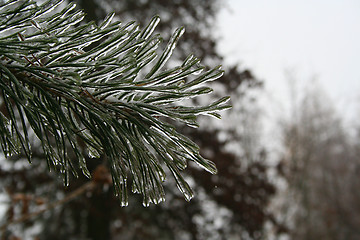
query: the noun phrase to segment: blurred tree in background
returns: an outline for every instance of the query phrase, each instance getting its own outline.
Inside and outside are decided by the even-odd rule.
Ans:
[[[261,82],[254,77],[251,71],[235,66],[225,66],[225,75],[213,86],[221,94],[231,95],[234,108],[231,113],[225,115],[221,126],[216,122],[203,118],[203,127],[193,130],[179,126],[179,131],[189,136],[199,145],[204,156],[217,164],[218,174],[214,175],[203,172],[196,166],[190,164],[187,179],[197,195],[190,202],[186,202],[176,188],[176,184],[169,179],[165,184],[166,202],[146,208],[142,207],[142,197],[137,195],[130,195],[129,206],[124,208],[120,207],[119,200],[114,197],[113,189],[109,180],[110,175],[101,159],[88,161],[89,168],[93,173],[93,181],[98,182],[98,187],[92,190],[84,188],[89,180],[81,176],[77,179],[73,179],[70,186],[64,190],[62,182],[56,175],[48,173],[46,164],[41,153],[33,152],[34,159],[32,165],[28,165],[24,155],[5,160],[10,163],[7,168],[0,168],[0,177],[3,187],[7,190],[10,200],[4,221],[9,221],[16,216],[29,214],[35,205],[54,202],[78,190],[78,195],[70,201],[63,202],[52,209],[31,219],[9,227],[3,234],[4,239],[14,236],[36,236],[40,239],[207,239],[265,239],[265,223],[272,223],[280,232],[284,229],[277,224],[273,215],[266,209],[275,191],[275,187],[267,178],[266,150],[262,147],[256,130],[260,129],[257,120],[257,104],[250,93],[261,87]],[[161,21],[157,31],[161,31],[162,36],[169,36],[177,26],[185,25],[186,31],[174,54],[176,59],[168,65],[175,64],[191,52],[202,58],[202,62],[210,66],[219,64],[223,58],[216,50],[216,39],[213,34],[216,29],[216,13],[222,5],[220,1],[185,0],[173,1],[153,0],[115,1],[77,0],[78,8],[84,9],[87,14],[86,21],[101,21],[109,11],[114,11],[121,21],[137,20],[144,27],[154,15],[160,15]]]
[[[289,239],[335,239],[339,240],[352,239],[359,239],[360,235],[359,226],[360,226],[359,207],[360,196],[357,190],[360,186],[359,173],[359,141],[345,125],[342,117],[338,115],[331,100],[313,81],[308,89],[301,93],[295,89],[291,117],[282,121],[283,146],[284,150],[281,160],[278,165],[278,172],[285,178],[287,187],[279,193],[283,203],[278,214],[280,220],[289,226]]]

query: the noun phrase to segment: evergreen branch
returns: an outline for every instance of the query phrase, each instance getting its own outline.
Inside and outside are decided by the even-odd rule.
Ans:
[[[174,127],[162,119],[168,118],[185,123],[190,126],[197,126],[197,115],[206,114],[219,117],[218,111],[229,108],[226,97],[204,106],[183,106],[183,100],[210,93],[212,89],[201,85],[206,82],[215,80],[223,74],[222,70],[218,67],[205,71],[199,60],[191,54],[180,66],[169,69],[164,68],[181,36],[184,32],[184,28],[180,28],[175,31],[165,49],[159,54],[159,47],[162,40],[159,35],[153,33],[160,20],[156,15],[142,31],[134,21],[124,25],[111,19],[115,14],[110,14],[99,27],[93,23],[79,24],[85,16],[83,12],[74,10],[75,5],[71,4],[55,14],[52,9],[62,1],[48,1],[39,6],[30,0],[0,2],[0,70],[1,104],[5,106],[0,115],[0,140],[2,149],[6,157],[23,151],[31,162],[31,148],[27,131],[28,125],[41,142],[46,159],[50,168],[58,170],[63,174],[65,185],[69,184],[69,170],[76,176],[79,167],[86,176],[90,176],[83,151],[78,147],[85,144],[89,157],[105,156],[109,161],[116,194],[121,200],[122,205],[127,205],[127,183],[130,174],[133,180],[132,191],[140,193],[144,196],[144,205],[161,202],[165,198],[162,183],[165,179],[164,164],[170,170],[175,179],[180,190],[189,201],[192,196],[192,191],[180,174],[180,170],[186,169],[187,161],[194,161],[210,173],[216,173],[215,165],[201,157],[197,145],[176,131]]]

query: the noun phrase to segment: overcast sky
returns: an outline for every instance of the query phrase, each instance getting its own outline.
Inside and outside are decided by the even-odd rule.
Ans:
[[[239,63],[244,66],[249,67],[260,79],[264,80],[267,88],[272,96],[278,101],[283,101],[289,92],[285,78],[284,72],[290,69],[301,82],[308,82],[315,76],[334,101],[338,102],[337,107],[346,114],[360,109],[360,0],[306,0],[298,1],[276,0],[256,0],[252,1],[238,0],[228,0],[228,6],[220,12],[218,25],[220,30],[217,34],[221,37],[219,48],[226,57],[226,61]]]

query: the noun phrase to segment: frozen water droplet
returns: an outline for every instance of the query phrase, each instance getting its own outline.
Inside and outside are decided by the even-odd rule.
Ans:
[[[100,153],[94,148],[90,146],[88,146],[88,156],[91,158],[100,158]]]
[[[190,194],[186,192],[183,192],[183,194],[185,198],[185,200],[189,202],[193,197],[193,194],[192,193]]]
[[[202,68],[200,69],[199,69],[192,73],[195,75],[198,75],[202,73],[203,72],[203,68]]]
[[[150,203],[149,201],[143,201],[143,206],[145,207],[149,207]]]
[[[123,199],[120,203],[121,208],[122,207],[124,207],[128,206],[128,201],[124,200]]]

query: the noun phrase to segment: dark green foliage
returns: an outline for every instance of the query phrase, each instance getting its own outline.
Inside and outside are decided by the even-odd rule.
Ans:
[[[114,196],[109,173],[104,172],[104,182],[96,180],[96,169],[103,167],[110,170],[110,163],[102,153],[100,158],[88,158],[83,144],[79,145],[86,160],[87,166],[93,177],[91,181],[81,174],[76,179],[70,175],[70,185],[64,189],[61,179],[57,179],[56,173],[46,171],[45,157],[36,140],[32,146],[32,164],[27,164],[24,152],[6,159],[0,167],[0,186],[7,190],[6,196],[10,199],[5,205],[8,211],[1,219],[4,224],[27,213],[22,211],[26,201],[30,205],[29,214],[44,206],[37,206],[32,199],[41,198],[49,204],[82,188],[95,180],[97,186],[74,199],[28,221],[10,225],[7,229],[9,235],[32,239],[30,232],[33,226],[38,230],[33,233],[33,238],[46,239],[167,239],[261,239],[265,239],[266,233],[263,226],[274,218],[267,208],[275,189],[267,177],[268,167],[262,155],[261,160],[256,158],[252,164],[246,156],[235,155],[226,148],[229,143],[242,148],[247,138],[235,130],[236,126],[244,127],[242,122],[230,120],[224,117],[220,122],[222,126],[231,126],[227,130],[214,128],[212,121],[201,122],[200,128],[190,128],[178,121],[166,121],[176,126],[177,131],[187,136],[199,145],[203,156],[214,162],[218,169],[218,173],[213,175],[199,169],[196,164],[189,164],[188,169],[181,174],[190,183],[196,195],[190,202],[186,202],[176,187],[175,178],[168,178],[164,185],[166,201],[157,205],[151,204],[147,209],[140,206],[143,200],[140,194],[129,194],[129,206],[122,208]],[[217,40],[212,33],[216,31],[216,14],[223,2],[215,0],[181,0],[175,1],[153,0],[126,0],[122,1],[112,0],[77,0],[77,8],[85,10],[86,15],[83,21],[94,21],[101,24],[110,8],[122,20],[135,20],[142,26],[147,26],[152,16],[159,15],[161,19],[155,30],[165,39],[170,39],[171,32],[178,26],[185,25],[186,29],[171,58],[163,68],[171,69],[171,66],[180,65],[190,51],[202,59],[202,63],[212,66],[218,65],[222,58],[216,48]],[[225,93],[232,96],[234,109],[225,113],[246,117],[248,113],[237,111],[243,104],[241,98],[248,98],[248,92],[262,84],[254,78],[251,72],[239,66],[228,66],[224,75],[210,86],[221,88],[213,94],[204,96],[215,99]],[[31,200],[18,201],[11,200],[19,193]],[[185,103],[195,106],[204,101],[193,98]],[[152,68],[147,67],[140,74],[143,78]],[[95,42],[84,49],[88,50],[97,46],[100,42]],[[219,134],[228,136],[227,141],[220,141]],[[256,108],[256,104],[252,103],[243,107],[251,109]],[[167,41],[160,43],[158,49],[165,48]],[[130,186],[133,180],[130,174],[127,182]],[[69,154],[70,158],[75,159],[74,154]],[[171,174],[168,169],[164,168],[167,174]],[[162,115],[159,120],[166,120]]]
[[[122,205],[127,205],[127,185],[129,174],[132,179],[132,191],[144,195],[144,205],[148,206],[150,202],[158,203],[164,200],[164,192],[162,183],[165,179],[164,164],[169,169],[176,181],[179,188],[188,201],[192,198],[192,191],[179,172],[187,167],[187,161],[193,161],[212,173],[216,173],[215,164],[201,157],[198,146],[178,131],[164,119],[171,119],[182,122],[190,126],[197,127],[196,116],[202,113],[219,117],[218,111],[229,108],[225,103],[230,99],[225,97],[205,106],[185,106],[180,104],[182,100],[210,93],[212,89],[201,84],[218,78],[224,73],[217,67],[206,71],[195,56],[189,55],[180,66],[164,69],[179,39],[184,32],[184,28],[178,28],[162,51],[157,50],[162,36],[152,33],[160,20],[157,16],[142,31],[134,21],[126,24],[111,20],[114,14],[110,14],[99,26],[94,23],[80,24],[84,17],[84,12],[75,10],[74,4],[70,4],[59,12],[52,11],[61,1],[48,1],[38,6],[33,1],[23,1],[9,1],[0,5],[0,80],[2,109],[0,120],[0,133],[2,150],[7,157],[24,152],[30,162],[32,153],[29,137],[29,127],[40,140],[43,152],[50,169],[58,170],[63,174],[65,185],[69,185],[69,171],[76,175],[80,168],[85,176],[90,176],[85,158],[79,146],[83,146],[87,149],[89,157],[103,157],[109,162],[116,194],[121,200]]]

